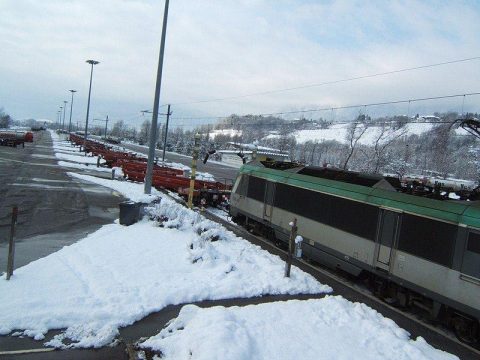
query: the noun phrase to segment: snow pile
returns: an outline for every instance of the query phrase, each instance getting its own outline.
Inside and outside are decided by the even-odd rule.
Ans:
[[[284,261],[238,237],[216,224],[205,220],[201,216],[163,198],[161,205],[150,209],[152,216],[162,216],[164,228],[160,228],[156,222],[144,221],[128,227],[117,224],[107,225],[79,242],[16,270],[10,282],[0,280],[0,334],[4,335],[16,330],[23,330],[19,334],[30,336],[38,340],[43,339],[46,332],[52,329],[66,329],[45,345],[59,347],[100,347],[112,342],[118,334],[118,328],[128,325],[171,304],[179,304],[197,301],[279,294],[319,293],[332,291],[329,287],[318,283],[313,277],[293,267],[291,278],[283,278]],[[109,187],[115,188],[123,182],[109,181]],[[135,191],[122,189],[124,194],[135,195]],[[141,184],[127,184],[132,187]]]
[[[428,359],[447,360],[459,359],[457,357],[433,348],[420,337],[415,340],[409,339],[409,334],[394,323],[374,310],[363,304],[350,302],[339,296],[327,296],[323,299],[297,300],[239,307],[222,307],[202,308],[192,305],[183,306],[179,316],[157,335],[140,344],[144,348],[149,348],[162,352],[162,359],[226,359],[233,360],[274,359],[278,360],[303,359],[401,359],[424,360]]]

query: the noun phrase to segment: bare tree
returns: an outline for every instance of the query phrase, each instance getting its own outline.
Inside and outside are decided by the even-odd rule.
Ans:
[[[348,127],[346,137],[348,144],[347,156],[343,164],[343,170],[347,170],[348,163],[353,155],[355,151],[358,142],[363,135],[366,131],[368,127],[365,116],[361,114],[357,119],[357,120],[351,123]]]
[[[151,124],[149,120],[146,120],[142,123],[140,131],[138,135],[138,140],[141,144],[145,144],[148,143],[150,131]]]
[[[444,179],[447,178],[450,171],[452,169],[453,161],[449,147],[451,135],[451,126],[448,124],[444,124],[436,127],[432,130],[433,135],[431,141],[431,146],[432,156],[435,166],[437,170]]]
[[[11,117],[3,111],[3,108],[0,108],[0,128],[7,128],[11,125],[10,124],[12,121]]]
[[[126,126],[123,120],[118,120],[120,121],[116,121],[110,133],[111,133],[112,136],[119,137],[123,137],[126,130]]]
[[[394,132],[392,131],[391,127],[387,126],[386,122],[382,122],[379,128],[377,135],[374,140],[374,144],[373,148],[374,152],[373,167],[373,172],[378,173],[380,168],[385,165],[386,161],[386,151],[389,146],[396,140],[406,134],[407,130],[404,126]]]

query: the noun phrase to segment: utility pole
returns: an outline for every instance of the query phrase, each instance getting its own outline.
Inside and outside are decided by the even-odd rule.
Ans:
[[[92,119],[95,121],[104,121],[105,123],[105,133],[104,137],[106,140],[107,135],[107,131],[108,123],[109,119],[107,114],[106,119]],[[101,131],[100,134],[101,136]]]
[[[162,32],[161,41],[157,74],[155,94],[151,128],[151,135],[150,140],[148,157],[144,191],[145,194],[151,194],[151,189],[155,153],[155,145],[157,138],[157,128],[159,104],[162,76],[165,45],[165,40],[166,36],[168,12],[169,0],[165,0],[165,6],[164,11]]]
[[[109,119],[107,114],[106,118],[105,123],[106,121],[105,126],[105,140],[107,137],[107,131],[108,123]]]
[[[192,162],[190,180],[190,184],[188,198],[188,202],[187,204],[188,208],[192,209],[193,205],[193,197],[195,181],[196,173],[197,161],[199,152],[200,138],[200,134],[197,133],[194,138],[194,149],[193,151]]]
[[[162,161],[165,161],[165,155],[167,143],[168,128],[169,122],[169,118],[172,113],[170,112],[171,106],[172,105],[168,104],[166,123],[164,139],[163,153],[162,157]]]

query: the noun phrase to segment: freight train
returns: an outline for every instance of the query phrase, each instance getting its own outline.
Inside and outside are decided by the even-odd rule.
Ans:
[[[28,131],[6,130],[2,130],[0,133],[0,146],[9,146],[16,147],[17,145],[21,145],[24,147],[24,142],[33,142],[33,133]]]
[[[320,168],[300,166],[292,163],[254,162],[242,166],[232,191],[230,202],[230,214],[235,222],[259,232],[279,244],[287,244],[292,220],[297,219],[298,232],[303,238],[303,253],[309,259],[367,280],[377,295],[399,306],[423,308],[434,318],[452,325],[457,335],[462,341],[479,344],[480,325],[480,201],[468,201],[436,200],[403,193],[398,179],[374,175]]]

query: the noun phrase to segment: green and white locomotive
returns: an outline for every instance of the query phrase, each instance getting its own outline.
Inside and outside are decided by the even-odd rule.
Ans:
[[[399,182],[381,176],[339,171],[330,169],[299,166],[291,163],[253,162],[242,166],[233,188],[230,201],[230,213],[235,222],[255,229],[274,241],[286,243],[290,232],[289,223],[296,217],[299,234],[304,238],[303,252],[308,258],[333,268],[339,268],[353,275],[367,277],[375,284],[384,297],[401,305],[417,305],[426,309],[434,316],[453,325],[457,334],[464,342],[479,342],[480,328],[480,201],[454,201],[429,199],[399,192]]]

